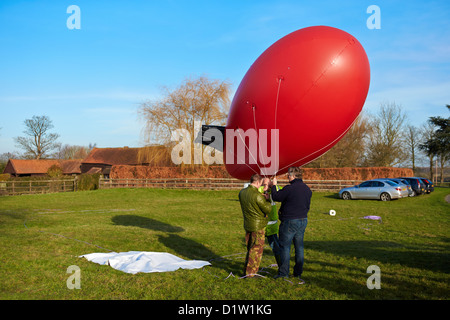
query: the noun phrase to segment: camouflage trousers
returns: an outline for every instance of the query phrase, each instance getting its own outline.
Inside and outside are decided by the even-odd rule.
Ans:
[[[265,229],[254,232],[247,232],[245,237],[247,246],[247,252],[244,269],[244,275],[250,275],[258,273],[260,263],[262,258],[263,251],[265,242]]]

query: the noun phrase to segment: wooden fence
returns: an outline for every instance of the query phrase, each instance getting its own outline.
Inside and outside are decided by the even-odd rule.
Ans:
[[[199,190],[206,189],[210,190],[233,189],[240,189],[244,187],[245,182],[237,179],[215,178],[184,178],[150,179],[106,179],[100,178],[99,185],[99,189],[122,188],[160,188],[183,189],[194,189]],[[345,187],[353,186],[363,181],[353,180],[306,180],[305,183],[314,191],[338,191]],[[288,184],[288,180],[279,180],[280,185],[284,185]]]
[[[99,183],[99,189],[126,188],[147,188],[180,189],[211,190],[238,190],[244,187],[245,182],[237,179],[217,178],[177,178],[155,179],[110,179],[100,178]],[[0,181],[0,195],[42,194],[44,193],[67,192],[72,192],[77,190],[77,179],[69,180],[41,180],[21,181],[17,180],[5,181]],[[305,183],[314,191],[327,191],[336,192],[345,187],[353,186],[363,181],[351,180],[305,180]],[[280,185],[284,185],[288,184],[288,180],[279,180]]]
[[[70,192],[76,190],[76,182],[75,178],[70,180],[36,180],[24,181],[16,180],[4,181],[0,181],[0,195],[11,195],[34,194],[52,193],[59,192]]]

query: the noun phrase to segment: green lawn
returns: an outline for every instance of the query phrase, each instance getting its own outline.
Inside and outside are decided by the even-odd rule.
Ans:
[[[8,197],[0,197],[0,299],[285,299],[450,299],[449,221],[450,206],[444,199],[450,189],[438,188],[432,194],[389,202],[362,200],[345,201],[338,199],[334,193],[314,193],[305,240],[304,285],[272,278],[277,269],[269,266],[275,262],[269,246],[264,251],[261,274],[268,277],[257,279],[241,279],[245,249],[242,217],[236,191],[214,191],[135,189],[122,189]],[[118,252],[132,251],[168,252],[186,259],[212,260],[212,266],[194,270],[179,270],[174,272],[127,274],[107,266],[98,265],[77,256],[95,252],[108,252],[109,249]],[[67,267],[77,265],[81,271],[81,289],[67,289]],[[367,267],[377,265],[381,272],[381,289],[368,290],[366,283],[368,278]],[[376,215],[382,217],[383,223],[361,218],[368,215]],[[330,209],[337,211],[335,217],[328,214]]]

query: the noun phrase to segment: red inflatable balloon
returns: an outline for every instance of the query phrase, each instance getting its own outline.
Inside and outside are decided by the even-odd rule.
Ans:
[[[227,171],[235,178],[246,180],[254,173],[266,175],[282,174],[291,166],[301,166],[314,160],[334,146],[347,132],[361,111],[368,92],[370,79],[370,69],[367,56],[361,44],[351,35],[339,29],[323,26],[316,26],[298,30],[280,39],[267,49],[253,64],[247,72],[239,86],[232,102],[227,122],[224,146],[224,158]]]

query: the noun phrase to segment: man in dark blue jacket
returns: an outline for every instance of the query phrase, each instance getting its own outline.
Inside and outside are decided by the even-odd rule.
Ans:
[[[312,193],[309,187],[303,182],[301,169],[297,167],[290,167],[287,174],[290,184],[278,191],[276,187],[277,181],[274,177],[271,189],[272,199],[281,203],[279,214],[281,222],[279,229],[279,239],[281,250],[281,266],[279,266],[278,274],[276,278],[289,276],[290,253],[291,243],[294,242],[295,256],[294,277],[299,277],[301,285],[304,281],[300,278],[303,271],[304,255],[303,237],[307,224],[307,216],[310,206]]]

